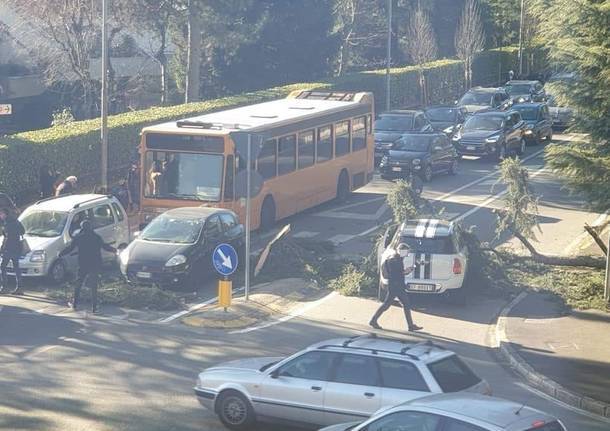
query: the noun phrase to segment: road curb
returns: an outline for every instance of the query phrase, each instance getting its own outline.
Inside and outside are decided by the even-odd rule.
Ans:
[[[521,376],[527,383],[539,391],[565,404],[605,418],[610,418],[610,404],[585,396],[565,388],[558,383],[533,369],[512,346],[510,341],[507,336],[506,331],[507,318],[512,309],[528,296],[529,292],[522,292],[502,309],[497,319],[495,330],[495,341],[493,347],[496,348],[501,358],[505,360],[515,372]]]

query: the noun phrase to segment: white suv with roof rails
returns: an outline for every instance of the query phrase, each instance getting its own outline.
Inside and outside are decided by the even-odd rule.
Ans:
[[[463,302],[465,298],[463,286],[468,265],[468,250],[461,238],[459,227],[455,223],[436,219],[417,219],[406,221],[400,225],[395,225],[388,228],[378,251],[378,263],[380,268],[383,260],[402,242],[411,248],[406,252],[401,252],[405,268],[413,267],[413,271],[404,277],[405,286],[408,293],[427,294],[438,294],[449,293],[453,294],[457,302]],[[380,291],[386,288],[388,280],[384,278],[380,270]]]
[[[67,273],[77,271],[77,250],[63,258],[59,258],[59,253],[67,247],[73,237],[80,229],[80,224],[84,219],[88,219],[92,222],[94,230],[100,235],[105,242],[119,248],[127,246],[130,236],[128,220],[126,213],[120,202],[113,196],[94,194],[74,194],[50,198],[39,201],[27,208],[18,218],[23,225],[25,230],[26,249],[20,260],[20,268],[24,277],[40,277],[47,276],[53,281],[59,283],[66,278]],[[112,254],[104,253],[103,257],[110,261],[115,258]],[[12,268],[10,263],[8,269],[9,274],[13,274]]]
[[[430,394],[463,391],[491,395],[489,385],[475,374],[455,353],[428,342],[416,343],[404,340],[379,337],[373,334],[348,338],[334,339],[317,343],[287,358],[254,358],[229,362],[209,368],[200,373],[194,390],[200,404],[217,413],[223,424],[232,429],[241,430],[250,427],[257,421],[288,422],[293,424],[326,426],[352,420],[364,420],[381,408]]]
[[[431,395],[401,404],[397,406],[378,412],[369,419],[361,423],[349,423],[331,426],[319,431],[402,431],[406,430],[431,431],[567,431],[562,423],[552,416],[519,403],[492,397],[484,397],[479,395],[459,393],[451,394]]]

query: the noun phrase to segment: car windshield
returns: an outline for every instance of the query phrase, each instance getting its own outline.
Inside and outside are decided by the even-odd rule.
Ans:
[[[502,127],[503,118],[499,116],[478,115],[474,115],[468,119],[464,125],[464,130],[467,131],[481,130],[486,131],[492,131],[501,129]]]
[[[528,94],[530,93],[531,85],[529,84],[507,84],[505,87],[506,90],[510,95]]]
[[[426,111],[426,115],[430,121],[447,122],[452,122],[456,119],[457,108],[432,108],[427,110]]]
[[[432,136],[425,136],[405,135],[400,138],[396,143],[393,150],[405,151],[420,152],[424,152],[428,151],[433,138]]]
[[[491,105],[492,94],[485,92],[468,92],[460,99],[459,104],[462,105]]]
[[[154,219],[140,234],[139,238],[146,241],[152,241],[173,243],[188,244],[194,243],[199,236],[203,223],[202,219],[181,217],[177,217],[167,214],[162,214]]]
[[[399,131],[412,130],[413,126],[413,115],[393,115],[391,116],[383,116],[374,123],[375,131]]]
[[[25,212],[19,219],[25,230],[25,235],[44,237],[57,237],[61,235],[67,222],[67,213],[64,212],[37,210]]]
[[[445,393],[462,391],[480,383],[481,379],[473,373],[471,369],[456,355],[453,355],[432,363],[428,364],[428,368],[441,388]]]
[[[178,199],[208,201],[220,201],[223,166],[223,156],[219,154],[209,154],[181,153],[165,151],[148,151],[146,155],[145,174],[145,196],[149,198]]]
[[[534,107],[517,107],[516,110],[520,113],[523,120],[537,120],[538,118],[538,108]]]

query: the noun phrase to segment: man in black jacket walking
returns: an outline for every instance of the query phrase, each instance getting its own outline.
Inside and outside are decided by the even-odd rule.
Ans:
[[[22,238],[25,233],[25,229],[13,214],[6,210],[0,210],[0,219],[5,223],[2,230],[3,238],[2,244],[0,247],[0,252],[2,256],[2,260],[0,264],[0,293],[5,293],[7,278],[7,266],[11,260],[15,274],[16,282],[16,286],[12,293],[18,295],[22,294],[21,288],[22,280],[19,262],[21,256],[23,252],[22,242]]]
[[[79,301],[81,288],[87,284],[89,285],[92,295],[92,312],[97,313],[97,291],[102,264],[102,258],[101,249],[105,250],[116,254],[117,250],[113,247],[104,243],[102,239],[93,229],[91,222],[88,220],[81,221],[81,231],[74,237],[70,246],[60,253],[60,257],[67,255],[78,247],[78,263],[79,267],[77,284],[75,288],[73,300],[70,306],[76,311]]]
[[[408,296],[405,287],[404,276],[411,272],[412,268],[404,269],[403,259],[400,255],[399,250],[408,248],[407,244],[399,244],[397,248],[393,250],[391,255],[386,258],[382,264],[381,270],[384,278],[388,280],[388,290],[385,298],[382,304],[370,320],[369,325],[376,329],[381,329],[378,320],[383,313],[389,309],[395,299],[398,298],[402,305],[409,331],[416,331],[422,328],[414,324],[412,319]]]

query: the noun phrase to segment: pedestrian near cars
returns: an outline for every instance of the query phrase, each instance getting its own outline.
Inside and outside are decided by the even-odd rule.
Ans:
[[[412,267],[405,269],[403,259],[400,252],[408,251],[409,247],[405,243],[400,243],[396,248],[391,250],[390,254],[384,260],[381,267],[383,277],[388,280],[388,287],[385,299],[382,304],[370,320],[369,325],[377,329],[381,329],[378,320],[384,312],[388,310],[396,298],[401,302],[409,331],[416,331],[423,328],[414,324],[411,313],[408,295],[405,289],[404,276],[410,274],[413,269]]]
[[[40,195],[43,199],[54,196],[55,194],[55,184],[58,178],[59,174],[51,170],[48,165],[42,165],[39,171]]]
[[[21,270],[19,264],[19,260],[23,252],[23,236],[26,230],[13,213],[6,210],[0,210],[0,218],[3,222],[2,235],[3,233],[3,241],[0,247],[0,254],[3,256],[0,264],[0,293],[6,293],[7,285],[7,269],[9,262],[12,262],[13,269],[15,274],[16,282],[16,286],[12,293],[18,295],[22,294],[22,283]]]
[[[132,163],[127,176],[127,184],[129,200],[129,210],[134,211],[139,210],[140,204],[140,189],[141,173],[140,164],[138,160],[137,160]]]
[[[81,224],[81,230],[76,234],[68,248],[64,249],[60,254],[60,257],[66,256],[76,248],[78,249],[78,279],[75,287],[73,299],[69,304],[76,311],[78,306],[82,287],[88,285],[91,290],[91,305],[93,314],[98,311],[97,304],[97,292],[102,264],[102,249],[114,253],[118,252],[115,248],[105,243],[99,235],[93,230],[93,226],[89,220],[84,220]]]
[[[64,181],[60,183],[56,190],[55,196],[66,195],[74,193],[76,191],[76,187],[78,180],[76,176],[68,176]]]

